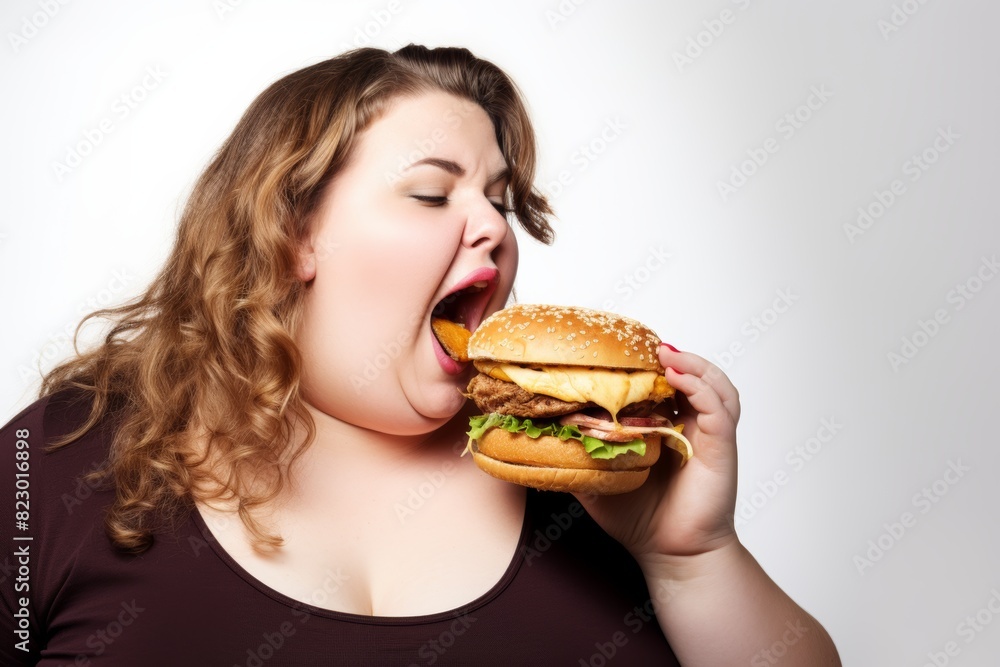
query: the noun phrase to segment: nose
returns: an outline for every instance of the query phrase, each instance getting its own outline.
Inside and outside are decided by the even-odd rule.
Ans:
[[[510,230],[506,217],[494,208],[494,204],[485,197],[480,197],[470,205],[463,238],[464,245],[471,248],[491,250],[503,242]]]

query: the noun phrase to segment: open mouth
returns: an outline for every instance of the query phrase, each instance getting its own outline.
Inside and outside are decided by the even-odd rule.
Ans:
[[[483,312],[479,302],[484,301],[481,297],[486,291],[489,286],[489,280],[478,281],[467,287],[446,296],[435,306],[432,312],[432,318],[445,319],[460,324],[465,328],[471,331],[479,322],[473,320]]]
[[[436,304],[431,313],[431,320],[442,319],[457,324],[468,331],[474,331],[481,321],[487,304],[497,285],[498,271],[484,268],[473,272],[462,281],[455,290],[447,295]],[[445,350],[449,350],[448,341],[443,341],[436,331],[435,337]]]

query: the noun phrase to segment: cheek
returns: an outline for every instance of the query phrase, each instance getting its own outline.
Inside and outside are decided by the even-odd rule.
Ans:
[[[372,314],[397,311],[402,307],[411,312],[415,309],[423,310],[424,303],[437,287],[450,259],[445,249],[441,234],[406,222],[370,220],[341,229],[332,229],[326,244],[335,250],[317,266],[318,277],[329,294],[323,295],[324,301],[347,317],[358,316],[360,308]],[[426,293],[426,299],[419,298]]]
[[[413,273],[420,271],[425,273],[448,264],[460,239],[461,227],[444,220],[432,218],[422,210],[409,211],[385,207],[389,209],[380,215],[356,215],[342,224],[330,224],[318,240],[322,247],[331,249],[325,255],[327,271],[334,273],[338,279],[363,277],[379,288],[383,283],[394,284],[402,277],[413,278]]]
[[[405,347],[422,317],[433,289],[411,255],[404,253],[395,254],[384,250],[376,257],[370,257],[358,247],[340,259],[330,259],[334,266],[319,269],[319,275],[312,285],[304,331],[309,336],[311,346],[317,353],[322,352],[323,368],[336,369],[338,376],[363,373],[366,367],[387,349],[398,354],[401,346]],[[378,360],[379,371],[386,369],[385,360]]]
[[[505,295],[510,293],[514,283],[519,262],[519,250],[514,231],[511,229],[502,243],[494,251],[491,257],[501,274],[501,281],[498,292]]]
[[[519,262],[519,248],[515,233],[513,229],[509,229],[507,235],[495,255],[495,260],[498,264],[500,269],[510,275],[512,280],[516,273]]]
[[[398,368],[409,356],[420,319],[414,310],[407,313],[402,304],[360,288],[355,291],[349,285],[323,286],[314,284],[313,290],[308,298],[299,338],[303,359],[302,387],[305,399],[322,412],[351,423],[367,420],[373,405],[392,406],[398,397]]]
[[[452,258],[444,247],[445,241],[402,225],[368,224],[330,232],[329,236],[317,242],[329,251],[317,259],[317,273],[307,296],[299,340],[304,357],[303,388],[310,403],[328,414],[355,422],[375,403],[384,406],[402,396],[399,385],[400,366],[408,363],[423,322]]]

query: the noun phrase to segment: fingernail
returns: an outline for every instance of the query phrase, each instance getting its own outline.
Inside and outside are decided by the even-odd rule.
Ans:
[[[680,352],[677,348],[670,344],[669,343],[661,342],[660,346],[665,346],[669,349],[674,352]]]
[[[666,367],[670,370],[679,375],[683,375],[686,374],[676,369],[671,367]]]

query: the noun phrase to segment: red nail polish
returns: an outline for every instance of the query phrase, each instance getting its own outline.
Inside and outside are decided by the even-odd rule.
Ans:
[[[676,369],[671,367],[666,367],[670,370],[674,371],[676,374],[680,375],[684,375],[686,374]]]
[[[660,346],[665,346],[669,349],[674,352],[680,352],[677,348],[670,344],[669,343],[661,342]]]

